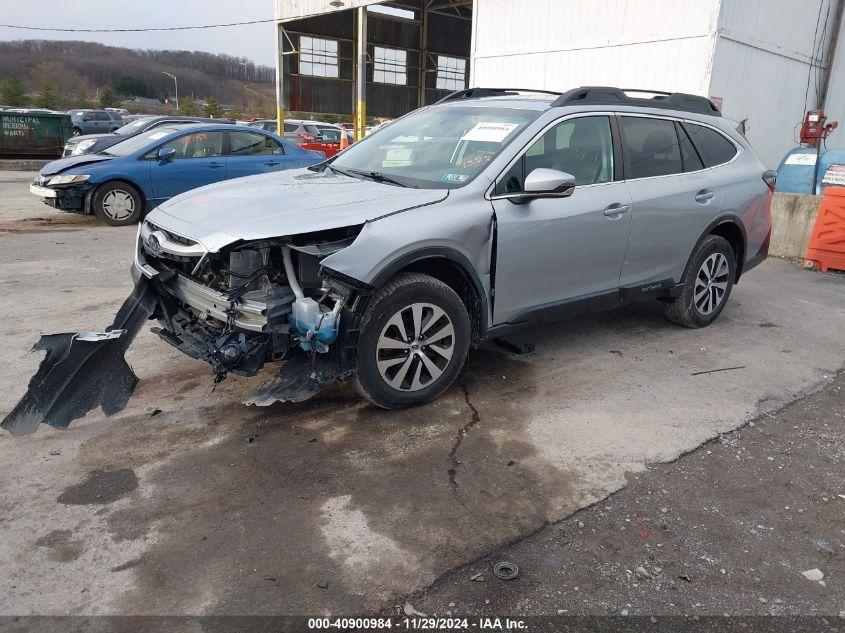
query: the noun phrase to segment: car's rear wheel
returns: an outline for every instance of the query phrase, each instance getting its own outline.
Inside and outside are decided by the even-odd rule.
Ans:
[[[715,320],[724,308],[730,295],[735,277],[736,265],[735,254],[729,242],[721,236],[708,235],[696,248],[692,255],[683,279],[683,290],[680,295],[667,304],[666,315],[668,319],[686,327],[695,328],[707,326]]]
[[[80,128],[74,127],[72,130],[71,136],[76,137],[82,135],[82,131]]]
[[[466,308],[458,295],[446,284],[430,276],[417,273],[405,273],[397,276],[374,296],[361,322],[358,352],[358,367],[354,381],[360,394],[382,408],[397,409],[423,404],[440,396],[454,381],[463,366],[470,345],[471,327]]]
[[[92,208],[96,216],[105,223],[112,226],[123,226],[137,223],[143,212],[143,203],[140,195],[136,188],[124,182],[118,181],[112,181],[102,185],[95,191],[92,201]]]

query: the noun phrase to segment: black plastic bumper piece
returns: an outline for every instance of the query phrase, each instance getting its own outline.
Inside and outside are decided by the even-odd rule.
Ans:
[[[67,428],[71,421],[82,417],[99,405],[108,416],[124,409],[139,380],[124,358],[124,354],[145,322],[154,312],[157,300],[150,281],[143,276],[136,285],[131,295],[124,301],[113,322],[103,334],[92,336],[86,333],[64,333],[42,336],[32,349],[46,351],[46,355],[30,382],[26,394],[0,424],[14,436],[30,435],[43,423],[59,428]]]

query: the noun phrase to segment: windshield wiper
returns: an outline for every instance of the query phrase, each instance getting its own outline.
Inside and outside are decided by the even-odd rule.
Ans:
[[[407,188],[409,185],[394,178],[377,171],[369,171],[350,169],[349,172],[367,178],[371,179],[377,182],[381,182],[393,184]]]

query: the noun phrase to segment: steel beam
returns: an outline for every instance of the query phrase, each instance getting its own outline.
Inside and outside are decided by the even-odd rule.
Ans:
[[[357,34],[356,38],[357,62],[355,72],[356,95],[354,128],[356,142],[366,135],[366,88],[367,66],[367,8],[363,6],[357,9]]]

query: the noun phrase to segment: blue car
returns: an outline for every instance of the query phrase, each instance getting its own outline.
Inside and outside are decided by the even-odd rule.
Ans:
[[[325,160],[323,153],[303,149],[269,132],[253,128],[245,129],[223,124],[190,124],[158,127],[118,143],[99,153],[67,157],[52,162],[43,167],[35,181],[30,186],[31,193],[42,198],[45,203],[60,210],[93,214],[108,225],[119,226],[136,223],[145,213],[174,196],[191,189],[233,178],[310,166]]]

